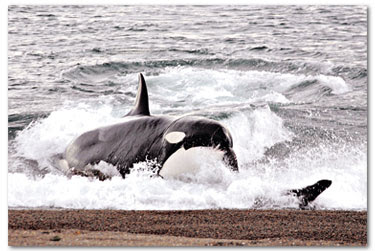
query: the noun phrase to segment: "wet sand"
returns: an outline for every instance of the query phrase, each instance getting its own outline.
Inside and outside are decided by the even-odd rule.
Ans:
[[[367,246],[367,211],[327,211],[279,210],[200,210],[178,211],[134,211],[112,210],[8,210],[8,245],[13,246],[296,246]]]

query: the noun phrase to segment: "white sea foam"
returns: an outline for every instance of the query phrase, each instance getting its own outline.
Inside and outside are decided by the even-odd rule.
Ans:
[[[289,158],[281,167],[279,163],[270,163],[241,169],[239,173],[233,173],[220,163],[204,162],[199,172],[194,175],[187,175],[177,179],[164,179],[152,176],[151,172],[147,172],[145,163],[137,164],[135,169],[125,180],[118,176],[103,182],[82,177],[74,176],[70,179],[62,175],[48,174],[43,178],[33,179],[22,173],[8,174],[8,205],[12,207],[50,207],[100,209],[134,209],[138,210],[151,209],[195,209],[218,208],[299,208],[296,199],[283,195],[287,189],[304,187],[324,178],[332,179],[333,183],[331,187],[320,196],[314,203],[319,209],[347,209],[362,210],[366,209],[367,197],[366,171],[361,168],[366,160],[366,155],[356,149],[337,149],[317,148],[304,153],[304,158],[297,154]]]
[[[237,115],[223,121],[222,122],[227,126],[233,137],[234,143],[234,149],[241,164],[242,163],[250,163],[257,159],[261,158],[266,148],[271,146],[279,142],[287,141],[292,139],[293,133],[284,128],[282,119],[272,112],[267,106],[263,108],[259,108],[248,114],[246,113],[238,113]]]
[[[351,87],[340,77],[333,76],[319,75],[314,76],[301,74],[279,73],[264,71],[211,70],[201,68],[181,67],[168,68],[161,74],[157,76],[149,76],[147,79],[148,84],[153,90],[153,94],[158,98],[174,103],[178,102],[186,107],[194,107],[198,106],[203,107],[214,104],[235,104],[249,102],[290,103],[291,102],[283,93],[307,81],[313,82],[330,88],[332,94],[341,94],[350,91]],[[320,95],[318,88],[312,88],[309,95]],[[303,95],[300,100],[294,100],[292,101],[303,102],[305,97]],[[133,79],[137,78],[134,74]]]
[[[111,180],[101,181],[75,176],[69,178],[58,172],[54,172],[49,159],[54,154],[61,152],[72,139],[82,132],[102,125],[119,122],[124,119],[112,116],[110,105],[104,104],[98,108],[84,105],[68,106],[53,113],[48,117],[24,130],[17,138],[17,155],[38,161],[41,167],[48,166],[52,170],[42,178],[28,175],[26,171],[22,173],[8,173],[8,206],[13,207],[52,207],[98,209],[193,209],[218,208],[297,208],[299,203],[293,198],[283,195],[287,189],[298,188],[313,184],[320,179],[333,179],[333,185],[316,200],[315,205],[323,209],[366,209],[367,198],[366,153],[362,148],[354,148],[345,145],[337,146],[322,146],[302,152],[296,152],[283,161],[273,161],[262,163],[253,162],[263,157],[266,148],[278,143],[292,139],[293,134],[283,126],[283,120],[266,108],[259,108],[251,112],[239,112],[221,122],[233,133],[234,149],[237,154],[240,167],[240,173],[233,173],[220,162],[210,160],[210,156],[200,156],[202,165],[198,173],[185,175],[176,179],[163,179],[156,177],[147,168],[146,163],[139,163],[134,170],[125,180],[121,178],[115,168],[108,164],[101,162],[95,167],[112,176]],[[64,120],[69,120],[69,123],[60,123]]]

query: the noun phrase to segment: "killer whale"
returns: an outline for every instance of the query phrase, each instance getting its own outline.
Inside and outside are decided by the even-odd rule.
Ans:
[[[124,179],[128,173],[129,174],[135,163],[150,160],[156,160],[156,173],[161,177],[173,177],[178,174],[192,168],[191,163],[184,161],[189,157],[204,149],[209,150],[211,154],[215,155],[224,162],[232,171],[239,172],[236,154],[233,150],[233,140],[229,130],[218,122],[207,118],[192,116],[173,117],[167,116],[155,116],[150,114],[147,86],[143,76],[140,72],[138,79],[138,91],[133,109],[124,116],[125,121],[112,125],[102,127],[83,133],[71,142],[66,149],[60,162],[60,166],[67,170],[73,175],[78,175],[90,177],[97,177],[101,180],[108,179],[100,170],[88,169],[88,166],[104,161],[115,166]],[[285,194],[297,197],[301,209],[307,209],[310,203],[316,199],[319,195],[331,185],[332,180],[321,180],[316,183],[305,188],[288,190]]]
[[[64,163],[76,174],[83,174],[86,170],[88,165],[96,164],[102,161],[115,165],[123,178],[130,173],[134,163],[150,160],[156,160],[157,174],[163,177],[173,176],[183,170],[175,170],[189,168],[188,164],[180,160],[203,148],[208,149],[223,160],[231,170],[238,171],[237,158],[233,150],[233,140],[229,131],[217,121],[201,117],[189,116],[176,117],[164,116],[154,116],[150,114],[147,86],[143,76],[140,72],[138,90],[134,107],[124,118],[128,119],[124,122],[95,129],[84,133],[76,138],[66,149],[64,155]]]

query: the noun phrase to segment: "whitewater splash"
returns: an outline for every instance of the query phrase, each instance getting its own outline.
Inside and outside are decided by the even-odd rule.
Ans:
[[[329,179],[333,181],[332,186],[318,197],[313,203],[316,208],[325,209],[367,210],[367,157],[366,144],[360,145],[326,142],[313,147],[294,149],[288,156],[281,158],[266,157],[266,150],[280,143],[291,142],[296,135],[284,126],[284,120],[269,109],[268,103],[286,104],[321,98],[316,93],[322,88],[328,88],[329,93],[345,93],[351,89],[340,77],[319,75],[311,76],[252,71],[216,70],[178,67],[166,70],[157,76],[149,76],[150,107],[153,114],[164,113],[181,114],[193,111],[198,114],[217,119],[228,128],[233,137],[234,149],[238,158],[240,173],[233,173],[220,162],[214,161],[208,156],[200,156],[201,167],[197,174],[187,174],[177,179],[163,179],[156,177],[148,168],[147,163],[138,163],[126,179],[121,178],[114,166],[101,162],[95,167],[112,176],[112,180],[101,181],[75,176],[68,178],[54,163],[53,156],[63,152],[67,145],[76,137],[84,132],[98,127],[121,122],[123,116],[130,108],[132,101],[125,105],[121,104],[114,97],[102,96],[93,101],[69,101],[45,118],[31,124],[17,135],[12,145],[8,179],[8,207],[32,208],[37,207],[103,209],[198,209],[221,208],[298,208],[298,202],[295,198],[285,195],[285,190],[304,187],[322,179]],[[124,76],[119,76],[117,81],[124,82],[124,87],[120,87],[122,92],[135,92],[136,85],[130,82],[137,78],[135,73]],[[250,107],[249,103],[256,105]]]
[[[285,195],[285,191],[293,187],[302,187],[313,183],[322,178],[328,178],[333,180],[333,185],[312,203],[319,209],[335,209],[358,210],[366,209],[366,184],[356,182],[365,179],[365,175],[358,170],[367,156],[361,156],[348,160],[342,158],[343,154],[347,156],[358,154],[359,150],[339,149],[335,152],[327,153],[326,149],[315,149],[308,153],[308,157],[303,160],[303,167],[297,156],[291,157],[284,168],[275,163],[247,168],[242,168],[239,173],[234,173],[218,163],[203,162],[202,169],[194,175],[187,174],[179,179],[168,180],[153,176],[152,172],[148,170],[146,163],[137,164],[131,174],[125,180],[115,174],[111,180],[101,181],[75,176],[68,178],[62,175],[48,174],[41,178],[31,178],[22,173],[9,174],[8,181],[8,206],[13,207],[39,207],[87,209],[118,209],[137,210],[156,209],[160,210],[230,208],[298,208],[298,202],[295,198]],[[101,162],[98,167],[113,175],[115,168]],[[208,155],[201,158],[209,159]]]
[[[51,166],[50,157],[56,153],[63,151],[69,141],[81,132],[103,124],[103,120],[117,122],[122,119],[110,116],[110,107],[104,104],[99,112],[100,116],[92,116],[99,110],[91,110],[82,105],[75,108],[57,111],[38,123],[23,131],[17,138],[18,155],[28,159],[37,159],[40,167],[50,167],[50,171],[42,177],[23,173],[8,173],[8,206],[13,207],[42,207],[65,208],[106,209],[197,209],[220,208],[298,208],[298,201],[284,194],[286,190],[293,188],[302,188],[324,178],[333,180],[333,185],[313,202],[316,207],[322,209],[366,209],[367,198],[366,193],[367,186],[366,182],[366,172],[361,169],[367,161],[364,149],[354,149],[348,146],[322,146],[303,152],[297,152],[282,161],[254,162],[263,156],[265,148],[290,139],[294,135],[282,126],[282,120],[266,108],[260,108],[249,114],[241,113],[221,121],[231,131],[235,143],[234,148],[237,154],[240,166],[240,173],[233,173],[220,162],[210,161],[210,156],[201,156],[201,170],[192,176],[188,174],[175,180],[167,180],[156,177],[148,169],[146,163],[140,163],[124,181],[113,166],[100,161],[96,167],[113,178],[104,182],[76,176],[69,178]],[[70,122],[60,127],[56,126],[62,118],[71,118]],[[73,114],[81,119],[72,119]],[[86,117],[90,122],[81,120]]]

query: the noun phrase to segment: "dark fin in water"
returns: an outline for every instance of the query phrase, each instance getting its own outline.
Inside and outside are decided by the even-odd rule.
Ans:
[[[139,77],[139,81],[138,92],[136,98],[135,106],[134,107],[126,116],[143,115],[149,116],[150,115],[148,97],[148,93],[146,83],[144,78],[142,74],[140,72]]]
[[[289,190],[287,194],[290,195],[296,196],[300,201],[300,208],[302,209],[306,209],[309,203],[313,201],[324,191],[332,184],[332,180],[320,180],[314,184],[301,189],[297,189]]]

